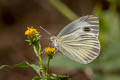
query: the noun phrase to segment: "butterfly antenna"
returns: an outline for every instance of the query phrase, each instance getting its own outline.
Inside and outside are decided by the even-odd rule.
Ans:
[[[41,26],[40,27],[41,29],[51,36],[52,34],[45,29]]]

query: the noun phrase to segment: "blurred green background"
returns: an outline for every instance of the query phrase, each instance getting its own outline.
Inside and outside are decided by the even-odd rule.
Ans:
[[[62,28],[67,24],[74,20],[75,19],[86,15],[95,14],[99,16],[100,24],[100,34],[99,38],[101,46],[101,51],[100,55],[96,60],[91,63],[86,65],[80,64],[73,62],[69,59],[61,54],[56,54],[56,55],[53,59],[50,64],[50,72],[53,73],[60,74],[64,74],[69,76],[74,80],[120,80],[120,0],[10,0],[12,1],[4,0],[0,0],[0,65],[6,64],[7,65],[13,65],[22,62],[26,60],[31,63],[32,63],[38,60],[37,59],[33,51],[32,47],[29,46],[25,41],[24,30],[25,32],[27,26],[35,26],[40,31],[42,36],[41,41],[42,46],[43,48],[47,46],[50,42],[51,41],[47,38],[51,37],[48,35],[43,31],[39,29],[39,26],[42,26],[47,30],[54,35],[57,35]],[[30,68],[18,68],[12,69],[6,68],[2,70],[0,70],[0,80],[32,80],[32,77],[37,74]],[[43,57],[44,59],[44,54]]]

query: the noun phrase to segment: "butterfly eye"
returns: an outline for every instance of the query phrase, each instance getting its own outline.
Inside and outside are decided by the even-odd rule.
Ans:
[[[86,32],[90,32],[91,31],[89,27],[85,27],[83,30]]]

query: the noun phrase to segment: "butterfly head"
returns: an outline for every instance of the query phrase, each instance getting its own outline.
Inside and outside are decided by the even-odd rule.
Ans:
[[[55,46],[56,48],[56,36],[51,36],[50,39],[52,42],[52,46]]]
[[[51,42],[52,41],[55,41],[56,40],[56,36],[54,36],[50,37]]]

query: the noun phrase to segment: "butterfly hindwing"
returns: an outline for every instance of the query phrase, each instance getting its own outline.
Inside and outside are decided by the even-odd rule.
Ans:
[[[98,40],[95,35],[87,35],[87,34],[85,35],[73,34],[68,36],[63,36],[65,37],[61,40],[62,44],[57,46],[59,47],[59,48],[62,53],[70,58],[75,61],[81,63],[86,64],[94,60],[99,54],[100,49],[100,45]],[[69,40],[66,40],[70,37],[73,37]]]

